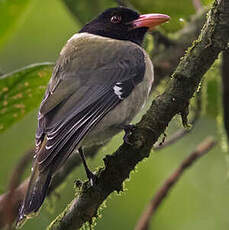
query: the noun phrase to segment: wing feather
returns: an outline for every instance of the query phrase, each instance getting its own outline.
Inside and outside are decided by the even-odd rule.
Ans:
[[[50,138],[49,133],[47,135],[47,140],[45,148],[45,151],[41,152],[44,154],[39,154],[38,161],[41,170],[45,170],[53,161],[53,159],[57,157],[64,152],[61,162],[63,162],[71,153],[82,140],[87,133],[103,118],[106,114],[118,104],[120,103],[121,99],[115,94],[113,90],[110,90],[94,103],[95,104],[90,105],[70,120],[60,129],[55,133],[55,137]]]
[[[108,113],[123,100],[129,96],[136,85],[140,83],[143,79],[145,71],[145,61],[143,51],[138,47],[132,45],[126,46],[120,47],[120,52],[116,59],[109,63],[100,64],[100,66],[92,71],[89,66],[87,70],[78,68],[78,72],[63,72],[64,68],[55,67],[59,71],[54,71],[53,75],[46,92],[43,102],[41,103],[40,112],[38,118],[38,127],[36,135],[36,139],[38,147],[37,154],[37,161],[39,165],[39,170],[46,170],[51,163],[54,168],[58,168],[68,157],[71,153],[80,143],[90,130]],[[72,60],[69,65],[74,67],[73,62],[77,64],[77,60]],[[124,57],[120,53],[126,51]],[[70,71],[70,67],[65,68]],[[103,60],[107,60],[105,56]],[[74,80],[77,76],[78,80]],[[96,81],[94,80],[96,75]]]

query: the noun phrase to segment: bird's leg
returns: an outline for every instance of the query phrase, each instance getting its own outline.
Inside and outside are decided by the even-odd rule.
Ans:
[[[129,124],[127,125],[121,125],[121,128],[124,130],[125,134],[123,138],[124,142],[130,145],[131,145],[133,144],[129,141],[129,137],[136,128],[135,125]]]
[[[88,168],[84,154],[82,147],[81,147],[78,149],[79,153],[79,154],[82,160],[86,173],[87,176],[89,181],[90,181],[91,185],[93,186],[95,183],[97,178],[95,174],[93,174],[89,168]]]

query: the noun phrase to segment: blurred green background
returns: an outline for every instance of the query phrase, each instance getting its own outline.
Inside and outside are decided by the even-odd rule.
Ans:
[[[208,135],[214,136],[218,141],[218,145],[188,170],[166,199],[152,220],[150,229],[165,230],[194,230],[198,229],[207,230],[228,230],[229,222],[228,214],[229,198],[229,184],[227,176],[227,155],[222,150],[222,131],[219,125],[222,119],[221,112],[216,109],[218,101],[217,97],[206,96],[206,104],[210,105],[212,112],[208,114],[207,110],[192,132],[176,144],[157,152],[152,153],[148,159],[141,162],[131,175],[131,179],[125,182],[125,191],[120,195],[112,194],[106,202],[106,207],[102,212],[102,218],[97,221],[96,229],[102,230],[109,229],[113,230],[120,229],[133,229],[141,213],[161,184],[188,154]],[[61,49],[67,40],[80,29],[81,23],[94,16],[89,14],[76,20],[68,11],[61,0],[31,0],[26,7],[24,14],[14,27],[12,34],[8,35],[0,49],[0,72],[5,73],[32,63],[50,61],[55,62]],[[22,120],[0,135],[0,193],[5,192],[12,171],[15,165],[26,150],[33,146],[36,126],[36,115],[37,111],[33,111]],[[54,194],[45,202],[39,216],[28,221],[24,226],[24,230],[37,230],[44,229],[64,208],[72,199],[74,195],[73,181],[78,178],[85,179],[84,171],[81,167],[74,171],[57,191],[61,198]],[[150,12],[150,9],[175,16],[170,25],[166,25],[165,31],[175,31],[182,26],[179,17],[188,20],[189,15],[195,13],[190,1],[172,1],[167,5],[162,1],[155,1],[146,0],[142,1],[133,1],[134,5],[141,11]],[[102,159],[106,153],[112,153],[122,141],[122,135],[117,135],[107,146],[102,149],[95,159],[87,161],[92,169],[102,165]],[[216,78],[219,72],[213,67],[208,73],[209,77],[208,87],[205,91],[210,95],[220,94],[217,90],[220,83]],[[170,129],[174,130],[179,127],[180,119],[176,118]],[[77,9],[84,14],[85,5],[83,1],[74,1],[83,7]],[[102,8],[115,5],[110,1],[105,1],[100,7]],[[203,1],[207,4],[212,1]]]

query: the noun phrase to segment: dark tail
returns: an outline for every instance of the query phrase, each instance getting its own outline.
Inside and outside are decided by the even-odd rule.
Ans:
[[[44,172],[40,172],[36,163],[34,165],[32,176],[31,176],[27,192],[22,205],[19,212],[19,216],[16,224],[18,228],[19,227],[20,227],[26,218],[26,217],[30,217],[38,211],[42,204],[44,200],[48,190],[49,184],[50,184],[52,175],[50,170],[48,170]]]

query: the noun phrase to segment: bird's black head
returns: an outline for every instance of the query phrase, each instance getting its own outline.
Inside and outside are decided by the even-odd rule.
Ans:
[[[87,32],[93,34],[112,38],[122,40],[128,40],[141,45],[144,38],[145,33],[150,29],[155,26],[170,19],[167,15],[158,14],[154,14],[140,15],[136,11],[123,7],[118,7],[116,8],[112,8],[108,9],[102,13],[96,18],[84,26],[79,32]]]

